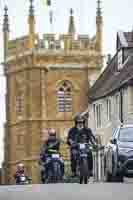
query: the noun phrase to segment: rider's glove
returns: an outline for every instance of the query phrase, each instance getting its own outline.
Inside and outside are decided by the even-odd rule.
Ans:
[[[93,147],[95,150],[98,150],[98,145],[96,144],[94,144]]]

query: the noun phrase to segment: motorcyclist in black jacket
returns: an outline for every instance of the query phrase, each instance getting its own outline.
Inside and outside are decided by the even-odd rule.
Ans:
[[[47,141],[43,144],[40,155],[40,159],[43,164],[45,168],[45,180],[47,179],[48,171],[49,166],[52,152],[51,150],[54,150],[58,152],[59,154],[60,146],[60,141],[61,140],[57,139],[56,132],[54,129],[50,129],[48,132],[48,137]],[[64,176],[64,163],[62,159],[60,159],[61,169],[62,169],[62,173]],[[44,182],[44,177],[41,177],[43,182]],[[44,173],[41,175],[44,176]]]
[[[72,176],[75,177],[76,175],[76,160],[74,155],[74,151],[72,150],[75,150],[77,145],[76,144],[80,142],[81,142],[82,139],[85,138],[85,142],[89,144],[90,143],[94,145],[96,145],[96,141],[95,137],[92,132],[91,129],[86,127],[85,124],[85,118],[80,115],[82,114],[78,114],[78,116],[77,114],[74,120],[75,122],[75,126],[70,129],[68,133],[67,142],[67,143],[70,147],[71,164],[71,166]],[[92,151],[91,153],[89,153],[88,157],[89,167],[90,165],[90,169],[92,172],[93,164]]]

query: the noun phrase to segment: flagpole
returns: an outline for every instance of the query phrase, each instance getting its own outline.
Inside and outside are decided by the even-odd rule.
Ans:
[[[8,4],[7,3],[5,0],[0,0],[0,9],[3,11],[4,6]]]
[[[80,0],[80,8],[79,13],[80,21],[79,19],[80,23],[80,27],[79,25],[80,29],[79,34],[81,34],[82,26],[82,2],[84,1]]]
[[[52,0],[46,0],[47,6],[48,6],[49,14],[49,21],[50,29],[50,33],[53,33],[53,13],[52,4]]]
[[[51,8],[49,11],[49,15],[50,29],[51,33],[54,33],[54,28],[53,25],[54,27],[53,22],[53,10]]]

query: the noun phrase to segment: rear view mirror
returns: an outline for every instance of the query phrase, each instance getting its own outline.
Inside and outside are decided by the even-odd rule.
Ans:
[[[116,139],[112,139],[110,140],[111,144],[117,144],[117,140]]]

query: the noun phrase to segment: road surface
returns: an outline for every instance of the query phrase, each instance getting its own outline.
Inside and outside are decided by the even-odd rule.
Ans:
[[[17,186],[1,186],[0,189],[0,200],[133,200],[133,184],[132,182],[130,183],[119,183],[115,184],[115,183],[110,184],[104,183],[89,183],[88,185],[72,184],[61,184],[41,185],[37,185]]]

